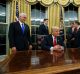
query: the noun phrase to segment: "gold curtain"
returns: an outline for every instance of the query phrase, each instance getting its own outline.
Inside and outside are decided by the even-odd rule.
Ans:
[[[80,5],[78,8],[78,17],[80,23]]]
[[[10,16],[11,20],[10,18],[10,22],[13,22],[15,19],[15,13],[16,5],[15,0],[12,0],[10,7],[11,11]]]
[[[80,5],[80,0],[74,0],[74,2],[76,5]]]
[[[66,5],[72,0],[58,0],[58,3],[62,5]]]
[[[19,14],[23,12],[27,14],[27,16],[26,23],[29,24],[30,24],[30,6],[28,2],[26,2],[26,0],[12,0],[11,5],[11,21],[10,19],[11,22],[15,21],[16,17],[16,2],[18,1],[18,4]]]
[[[51,33],[51,28],[53,24],[54,21],[55,23],[55,19],[52,17],[54,17],[53,12],[54,14],[54,4],[51,4],[48,8],[48,15],[49,23],[48,21],[49,26],[48,24],[49,28],[49,32]]]
[[[59,28],[60,20],[60,8],[59,4],[53,4],[55,3],[51,4],[48,8],[48,12],[49,24],[49,31],[51,34],[51,30],[52,26],[58,26]]]
[[[58,4],[56,5],[56,9],[55,14],[56,12],[55,21],[55,25],[59,27],[60,23],[60,5]]]

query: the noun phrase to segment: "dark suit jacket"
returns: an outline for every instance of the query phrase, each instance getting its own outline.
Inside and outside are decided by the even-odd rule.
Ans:
[[[74,33],[72,32],[72,28],[70,28],[72,27],[68,28],[67,33],[67,39],[70,40],[71,40]]]
[[[72,28],[69,28],[67,32],[67,46],[70,48],[76,48],[80,47],[80,27],[77,32],[73,31],[75,32],[72,32]],[[74,38],[74,40],[71,39]]]
[[[67,31],[67,46],[68,48],[72,48],[75,47],[74,41],[71,39],[74,37],[74,33],[72,31],[72,27],[69,27]]]
[[[31,44],[30,37],[30,32],[29,28],[27,24],[24,24],[25,28],[24,32],[23,34],[22,29],[19,23],[20,22],[14,22],[10,24],[9,31],[9,35],[8,33],[9,39],[9,44],[10,48],[15,47],[16,47],[18,51],[20,51],[28,49],[28,45]]]
[[[43,24],[39,26],[39,34],[42,35],[49,35],[48,27],[47,29],[46,26]]]
[[[46,36],[42,43],[42,49],[46,50],[50,50],[51,47],[53,47],[53,40],[52,35],[47,35],[49,36]],[[63,37],[58,36],[57,39],[57,44],[60,44],[58,45],[64,46],[64,44],[62,38]]]
[[[74,32],[74,36],[76,45],[76,48],[80,48],[80,27],[77,32]]]

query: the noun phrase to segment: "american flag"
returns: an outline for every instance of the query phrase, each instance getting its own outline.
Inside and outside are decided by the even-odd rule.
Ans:
[[[16,21],[18,21],[19,15],[19,11],[18,2],[16,0]]]

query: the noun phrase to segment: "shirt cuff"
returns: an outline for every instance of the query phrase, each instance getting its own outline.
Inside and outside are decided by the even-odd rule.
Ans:
[[[53,51],[54,47],[50,47],[50,54],[53,54]]]

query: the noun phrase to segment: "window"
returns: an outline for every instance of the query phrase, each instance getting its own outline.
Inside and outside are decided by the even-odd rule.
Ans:
[[[70,24],[70,22],[72,22],[76,20],[78,20],[78,7],[77,7],[72,4],[70,4],[70,5],[64,8],[64,21],[66,26],[69,26]]]
[[[6,39],[7,34],[6,31],[7,33],[7,29],[6,16],[6,1],[4,1],[0,0],[0,55],[6,55],[6,42],[7,44]]]
[[[4,22],[5,24],[6,20],[6,4],[4,0],[4,2],[0,1],[0,22]]]

